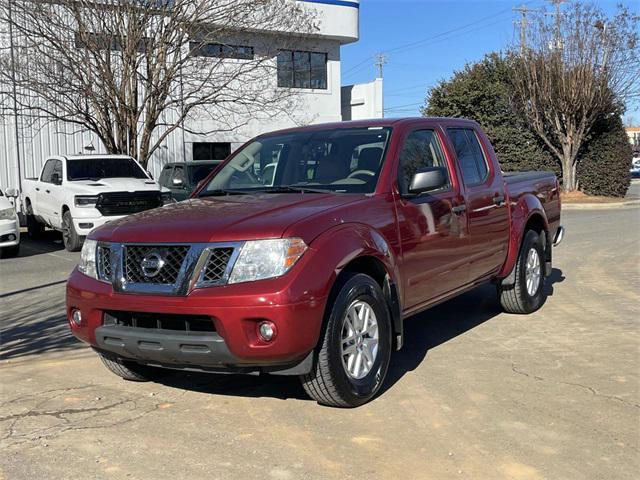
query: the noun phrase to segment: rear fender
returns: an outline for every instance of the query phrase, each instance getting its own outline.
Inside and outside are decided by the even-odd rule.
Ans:
[[[515,202],[510,205],[510,221],[511,223],[507,256],[504,264],[497,276],[502,279],[502,285],[512,285],[515,281],[515,267],[526,226],[536,217],[540,218],[543,225],[544,234],[546,239],[548,235],[548,223],[545,211],[541,202],[535,195],[528,193],[523,195]]]

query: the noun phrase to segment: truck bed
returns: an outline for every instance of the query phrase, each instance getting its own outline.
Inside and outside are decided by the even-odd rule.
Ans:
[[[555,174],[550,171],[527,171],[523,172],[503,172],[503,177],[507,185],[513,185],[517,183],[523,182],[527,182],[536,183],[540,181],[545,182],[546,181],[550,181],[555,184]]]

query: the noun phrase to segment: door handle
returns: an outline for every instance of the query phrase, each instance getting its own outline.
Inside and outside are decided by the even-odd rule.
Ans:
[[[38,187],[35,188],[36,191],[40,191],[40,188]]]
[[[49,195],[50,191],[50,190],[47,189],[46,191],[45,189],[46,193],[48,193]]]
[[[466,205],[462,204],[460,205],[458,205],[451,208],[451,210],[454,214],[459,215],[466,211],[467,208]]]
[[[499,207],[505,204],[505,197],[502,195],[496,195],[493,199],[494,204],[498,206]]]

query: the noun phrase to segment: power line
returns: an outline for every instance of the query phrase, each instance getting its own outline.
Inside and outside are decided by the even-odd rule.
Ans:
[[[432,40],[437,39],[443,36],[459,31],[483,22],[487,20],[501,16],[512,10],[509,8],[479,19],[473,22],[440,33],[430,37],[411,42],[380,52],[381,53],[386,54],[398,52],[407,49],[414,48]],[[344,72],[345,75],[349,74],[354,70],[369,62],[375,58],[375,56],[371,55]],[[524,3],[523,6],[533,3],[540,0],[531,0]]]

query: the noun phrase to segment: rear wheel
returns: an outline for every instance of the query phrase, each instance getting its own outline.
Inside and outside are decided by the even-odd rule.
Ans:
[[[160,376],[162,370],[144,365],[133,362],[124,360],[116,356],[109,355],[101,352],[97,352],[101,360],[108,370],[126,380],[141,382],[152,380]]]
[[[62,224],[62,230],[63,242],[65,247],[67,251],[71,252],[75,252],[79,251],[82,247],[83,242],[84,238],[78,235],[75,229],[70,211],[66,211],[63,215]]]
[[[545,288],[545,272],[544,249],[540,235],[534,231],[530,230],[525,233],[515,268],[515,283],[509,286],[498,284],[498,295],[503,310],[508,313],[525,314],[533,312],[542,306],[546,297]]]
[[[372,399],[380,389],[388,369],[391,352],[391,325],[387,306],[380,286],[369,276],[362,274],[349,274],[341,280],[341,286],[333,304],[327,307],[327,321],[313,370],[300,378],[307,394],[321,404],[338,407],[355,407],[363,404]]]

